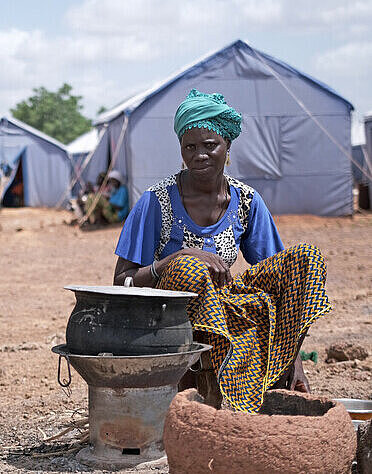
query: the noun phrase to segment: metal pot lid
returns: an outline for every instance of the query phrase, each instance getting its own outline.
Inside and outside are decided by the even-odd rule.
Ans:
[[[100,294],[120,296],[152,297],[176,298],[195,297],[199,296],[196,293],[179,291],[165,290],[147,287],[134,287],[112,286],[97,286],[75,285],[68,285],[63,288],[69,290],[76,292],[84,292]]]

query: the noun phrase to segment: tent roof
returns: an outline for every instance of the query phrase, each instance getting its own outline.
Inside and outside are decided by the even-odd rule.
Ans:
[[[261,57],[282,67],[294,74],[306,80],[311,82],[327,92],[341,100],[352,110],[354,110],[353,105],[329,86],[310,76],[271,56],[254,49],[247,43],[241,40],[237,40],[223,49],[209,53],[196,61],[186,66],[162,81],[156,83],[150,88],[125,100],[110,110],[98,116],[95,124],[100,124],[110,122],[122,113],[130,114],[146,100],[155,94],[159,92],[191,71],[202,64],[207,65],[209,61],[214,60],[216,56],[223,55],[233,48],[247,49],[251,51],[256,51]]]
[[[3,116],[0,120],[0,123],[4,121],[8,122],[24,130],[33,135],[54,145],[62,150],[67,153],[68,151],[65,145],[53,138],[31,126],[19,120],[12,117]]]
[[[67,149],[70,154],[87,153],[95,149],[98,143],[98,131],[95,127],[93,129],[76,138],[76,139],[67,145]]]

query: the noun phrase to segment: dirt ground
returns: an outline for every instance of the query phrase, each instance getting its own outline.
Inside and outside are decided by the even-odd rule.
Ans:
[[[26,447],[43,446],[43,439],[60,431],[66,422],[87,408],[87,389],[81,378],[73,372],[72,393],[69,397],[57,384],[57,356],[50,352],[52,346],[63,342],[66,324],[74,304],[74,294],[62,288],[68,284],[111,285],[115,262],[114,249],[121,228],[112,228],[85,233],[62,222],[71,220],[71,214],[52,210],[23,208],[0,210],[0,434],[0,472],[95,472],[78,464],[72,455],[48,457],[44,458],[13,454]],[[328,293],[334,305],[334,311],[312,327],[303,347],[307,351],[318,351],[319,361],[316,365],[309,360],[304,364],[313,392],[333,397],[372,398],[372,214],[363,213],[347,218],[323,218],[311,216],[282,216],[276,219],[285,246],[305,242],[319,246],[325,255],[328,267]],[[339,340],[352,342],[364,347],[370,355],[365,361],[326,363],[326,347]],[[240,259],[234,267],[234,272],[244,270],[244,262]]]

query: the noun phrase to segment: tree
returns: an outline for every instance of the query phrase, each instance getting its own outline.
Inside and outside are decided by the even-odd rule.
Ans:
[[[81,103],[82,97],[72,95],[72,86],[65,82],[56,92],[52,92],[43,87],[33,89],[34,95],[16,105],[11,111],[12,115],[16,118],[28,124],[65,144],[70,142],[90,129],[92,125],[92,121],[81,114],[82,107]]]
[[[97,112],[97,115],[99,115],[107,111],[108,109],[104,106],[100,106]]]

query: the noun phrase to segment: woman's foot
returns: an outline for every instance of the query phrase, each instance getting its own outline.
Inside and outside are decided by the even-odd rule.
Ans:
[[[311,391],[308,380],[304,372],[301,357],[298,353],[296,360],[290,367],[279,379],[270,389],[284,389],[297,391],[301,392],[310,393]]]

